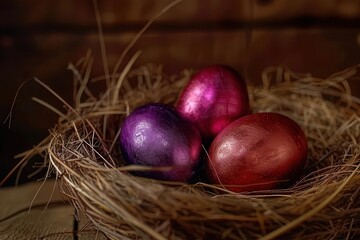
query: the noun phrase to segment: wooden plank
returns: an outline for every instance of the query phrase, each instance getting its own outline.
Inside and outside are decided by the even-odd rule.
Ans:
[[[357,41],[358,35],[357,30],[335,30],[305,29],[301,30],[254,30],[248,66],[249,81],[259,83],[262,70],[269,66],[285,64],[295,71],[304,72],[309,72],[316,76],[325,77],[335,72],[360,62],[360,47]],[[71,72],[66,69],[69,62],[75,62],[86,54],[88,49],[92,49],[95,60],[92,72],[93,77],[103,73],[103,69],[97,34],[81,35],[74,35],[54,34],[27,36],[26,43],[15,37],[9,40],[13,43],[3,51],[5,57],[2,63],[1,75],[4,80],[0,82],[0,89],[8,89],[0,94],[0,106],[5,114],[11,104],[14,95],[20,83],[32,76],[36,76],[47,84],[57,92],[65,99],[71,103],[72,95],[72,79]],[[246,59],[245,36],[243,31],[190,32],[148,33],[143,35],[130,52],[125,62],[139,49],[144,50],[141,58],[136,62],[137,66],[152,62],[164,65],[164,70],[168,73],[176,73],[185,68],[198,68],[211,64],[228,64],[243,72]],[[49,121],[55,122],[56,116],[31,101],[32,95],[41,98],[56,106],[61,110],[65,111],[61,103],[45,90],[34,83],[29,83],[20,93],[19,98],[15,106],[13,122],[15,126],[26,124],[27,128],[37,131],[50,126]],[[113,34],[105,36],[110,71],[126,46],[132,38],[133,34]],[[359,89],[354,84],[355,93],[359,93]],[[37,115],[29,114],[37,111]],[[25,107],[24,111],[19,110]]]
[[[74,209],[63,199],[57,188],[53,193],[54,180],[47,180],[42,187],[40,182],[36,182],[17,187],[0,189],[0,217],[0,239],[20,240],[37,239],[47,239],[68,240],[73,239]],[[80,240],[93,239],[106,239],[102,234],[93,229],[86,228],[78,234]],[[79,229],[82,230],[88,221],[82,213],[80,216]],[[40,187],[42,189],[36,197],[35,196]],[[31,211],[29,211],[32,200],[33,202]],[[49,203],[48,207],[46,209],[46,203]]]
[[[47,203],[54,202],[60,203],[61,202],[65,202],[65,199],[61,196],[58,187],[57,189],[54,180],[50,180],[45,182],[37,182],[30,184],[16,187],[0,189],[0,206],[2,206],[0,209],[0,222],[17,214],[25,212],[26,214],[30,210],[31,202],[33,202],[33,206],[36,207],[43,206],[44,210]],[[37,193],[40,188],[40,190],[37,195]]]
[[[228,0],[225,2],[221,0],[206,0],[208,1],[194,0],[191,1],[185,0],[184,1],[162,16],[157,21],[157,23],[173,23],[174,27],[177,24],[188,24],[189,29],[193,25],[199,23],[208,23],[215,22],[217,23],[250,20],[260,21],[287,20],[293,18],[304,16],[321,17],[356,18],[360,18],[360,2],[356,0],[344,0],[340,1],[334,0],[324,1],[302,0],[291,1],[283,0],[246,0],[242,1],[234,0]],[[93,2],[86,0],[72,1],[68,0],[62,1],[40,0],[21,1],[16,0],[14,1],[2,1],[0,6],[0,26],[4,28],[15,27],[20,27],[43,26],[48,27],[53,26],[74,27],[96,27],[96,20],[94,12]],[[141,0],[137,1],[121,0],[113,0],[109,1],[98,1],[104,27],[118,25],[124,26],[136,23],[142,25],[162,9],[173,1],[171,0]],[[249,13],[249,4],[253,4],[254,14]]]

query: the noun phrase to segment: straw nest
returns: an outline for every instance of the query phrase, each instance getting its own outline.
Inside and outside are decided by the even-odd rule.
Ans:
[[[118,137],[122,121],[135,107],[150,102],[160,102],[172,104],[176,101],[178,94],[191,76],[191,71],[185,70],[177,76],[168,76],[163,73],[161,66],[149,65],[132,70],[128,70],[116,77],[99,77],[89,80],[89,74],[86,70],[81,78],[81,72],[75,72],[76,91],[74,107],[69,107],[68,114],[61,114],[59,121],[49,137],[49,142],[45,142],[50,165],[56,173],[60,188],[76,209],[83,211],[95,226],[111,239],[280,239],[350,239],[360,235],[360,143],[360,118],[358,114],[360,107],[359,101],[350,94],[347,79],[358,77],[359,65],[335,74],[326,79],[318,79],[305,74],[297,74],[284,67],[267,68],[262,74],[263,82],[262,86],[248,86],[253,112],[266,111],[279,112],[290,117],[299,123],[307,135],[309,147],[308,162],[303,176],[290,188],[244,194],[236,194],[206,183],[189,184],[157,181],[133,176],[127,171],[137,169],[137,166],[124,166],[122,162]],[[103,92],[96,97],[92,92],[92,84],[97,88],[101,85],[105,86]]]

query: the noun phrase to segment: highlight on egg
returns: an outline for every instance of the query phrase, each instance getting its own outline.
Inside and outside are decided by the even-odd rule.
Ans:
[[[306,163],[308,148],[307,141],[304,133],[298,124],[291,119],[281,114],[267,112],[248,115],[237,120],[232,123],[219,133],[212,143],[209,149],[209,159],[207,169],[210,181],[217,184],[221,184],[229,190],[236,192],[247,192],[251,191],[272,189],[293,182],[301,174]]]
[[[240,117],[250,113],[249,101],[247,87],[245,82],[238,72],[228,66],[220,65],[216,65],[214,66],[206,67],[195,74],[190,80],[181,93],[176,104],[177,110],[184,116],[191,121],[195,123],[204,139],[212,139],[225,127],[233,121]]]
[[[201,135],[193,124],[182,117],[173,107],[163,104],[157,104],[155,103],[142,106],[134,110],[125,120],[122,126],[120,136],[120,146],[123,157],[128,164],[132,164],[156,167],[169,167],[164,171],[149,171],[137,172],[141,176],[163,180],[176,181],[186,181],[191,178],[192,174],[198,163],[201,147]]]

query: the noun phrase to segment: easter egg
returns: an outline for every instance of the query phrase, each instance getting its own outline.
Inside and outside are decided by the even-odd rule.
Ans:
[[[184,116],[191,121],[195,123],[204,139],[212,139],[225,127],[233,121],[240,117],[250,113],[248,94],[246,85],[244,79],[233,69],[227,66],[219,65],[215,65],[203,69],[198,72],[192,77],[179,96],[176,106],[177,110]]]
[[[127,117],[123,123],[120,134],[120,146],[123,157],[128,164],[141,165],[155,167],[163,167],[163,169],[158,171],[148,171],[138,172],[141,176],[163,180],[176,181],[186,181],[191,177],[198,162],[201,148],[201,136],[196,128],[193,124],[182,117],[174,108],[164,104],[148,104],[136,109]]]
[[[216,136],[209,149],[209,160],[207,169],[211,182],[222,185],[229,190],[237,192],[273,189],[284,184],[288,184],[301,174],[306,162],[308,149],[306,138],[303,131],[297,123],[291,119],[281,114],[268,112],[266,113],[257,113],[245,116],[233,122]]]

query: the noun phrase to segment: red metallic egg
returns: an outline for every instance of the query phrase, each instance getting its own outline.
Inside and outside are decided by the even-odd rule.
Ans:
[[[208,172],[210,181],[217,184],[222,184],[226,188],[232,191],[238,192],[273,189],[284,183],[288,183],[295,179],[302,171],[306,162],[308,149],[306,137],[298,124],[291,119],[283,115],[275,113],[256,113],[240,118],[232,123],[219,133],[210,146],[209,153]]]
[[[240,117],[250,113],[248,94],[245,82],[241,76],[233,69],[227,66],[217,65],[203,69],[194,75],[189,82],[180,95],[176,106],[177,110],[185,117],[196,124],[200,132],[204,139],[212,139],[225,127],[232,122]]]

